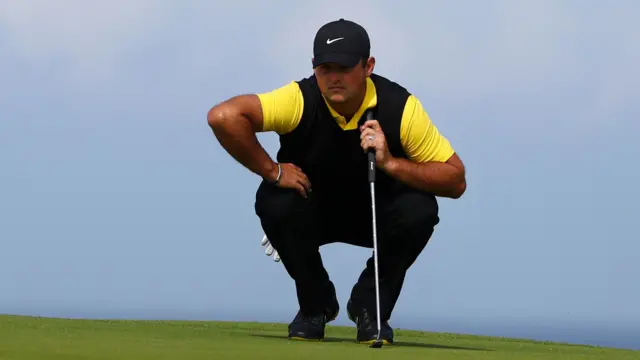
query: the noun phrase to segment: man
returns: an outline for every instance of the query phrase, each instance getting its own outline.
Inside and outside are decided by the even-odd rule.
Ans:
[[[326,24],[319,29],[314,40],[313,75],[266,93],[235,96],[213,107],[208,114],[208,123],[219,141],[229,154],[248,169],[263,178],[256,194],[255,210],[264,231],[295,285],[300,309],[288,328],[291,339],[323,339],[327,323],[335,319],[340,309],[333,284],[322,263],[319,247],[326,244],[340,242],[369,248],[373,247],[371,205],[367,174],[367,149],[376,149],[376,201],[382,338],[385,343],[393,343],[393,333],[388,321],[401,291],[406,272],[426,245],[439,219],[436,197],[460,198],[466,190],[465,167],[447,139],[440,134],[417,98],[399,85],[373,72],[376,59],[370,55],[370,41],[366,29],[353,22],[341,19]],[[374,263],[371,257],[353,288],[346,306],[348,317],[357,324],[357,342],[370,343],[376,339],[377,333]],[[255,133],[271,130],[279,134],[281,145],[275,162],[258,143]],[[367,108],[375,111],[374,120],[364,121]]]

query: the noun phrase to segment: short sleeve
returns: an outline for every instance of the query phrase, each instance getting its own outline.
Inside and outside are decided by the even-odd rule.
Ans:
[[[302,93],[297,82],[293,82],[271,91],[257,94],[262,107],[263,117],[263,131],[273,131],[281,135],[294,130],[298,124],[302,116],[304,104]]]
[[[454,154],[454,150],[448,139],[443,136],[432,122],[429,116],[418,99],[412,94],[406,102],[402,119],[401,128],[401,140],[404,150],[411,160],[418,162],[427,162],[431,161],[440,162],[445,162]]]

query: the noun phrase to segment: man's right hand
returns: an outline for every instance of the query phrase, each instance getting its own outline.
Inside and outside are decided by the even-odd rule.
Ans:
[[[279,180],[275,185],[282,188],[288,188],[297,190],[303,198],[307,198],[309,192],[311,192],[311,184],[305,173],[297,166],[291,163],[281,163],[280,166],[282,170],[282,174]],[[279,171],[277,165],[274,172],[270,176],[269,181],[273,182],[277,179]]]

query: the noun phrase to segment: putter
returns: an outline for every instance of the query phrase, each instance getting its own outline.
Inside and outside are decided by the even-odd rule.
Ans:
[[[373,239],[375,274],[376,299],[377,331],[378,331],[377,338],[370,346],[372,348],[381,348],[383,344],[381,337],[380,302],[379,283],[378,262],[377,234],[375,200],[375,182],[376,162],[375,149],[368,149],[368,178],[370,186],[372,211]],[[367,120],[373,120],[373,113],[370,109],[365,116]]]

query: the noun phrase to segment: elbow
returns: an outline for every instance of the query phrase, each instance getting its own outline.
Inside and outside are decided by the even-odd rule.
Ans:
[[[246,114],[246,110],[242,108],[241,104],[235,103],[229,100],[216,105],[209,110],[207,114],[207,123],[216,135],[223,132],[235,131],[238,126],[251,128],[252,129],[256,129],[252,121]]]
[[[453,199],[457,199],[461,198],[466,191],[467,186],[465,180],[462,180],[456,184],[452,190],[451,196],[449,196]]]
[[[453,199],[457,199],[461,198],[466,191],[467,187],[466,179],[466,175],[464,169],[460,169],[456,175],[454,180],[449,189],[449,197]]]
[[[214,132],[217,135],[223,132],[248,131],[259,132],[262,127],[262,121],[259,121],[260,104],[255,96],[238,96],[229,99],[217,104],[210,109],[207,114],[207,124]]]
[[[457,154],[453,153],[455,154],[446,162],[453,166],[455,170],[451,173],[451,185],[449,188],[449,192],[448,197],[453,199],[457,199],[461,198],[466,191],[467,186],[466,181],[466,171],[465,167]]]
[[[207,114],[207,123],[210,128],[214,131],[218,130],[224,125],[226,116],[225,117],[225,112],[222,106],[218,105],[212,107]]]
[[[207,123],[215,136],[219,138],[222,136],[228,136],[232,132],[236,131],[238,115],[237,111],[232,107],[224,103],[212,107],[207,114]]]

